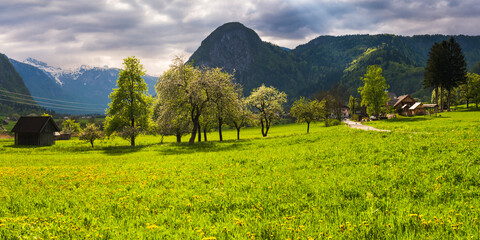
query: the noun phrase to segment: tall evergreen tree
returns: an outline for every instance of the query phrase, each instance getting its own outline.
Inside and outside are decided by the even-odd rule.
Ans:
[[[424,87],[426,88],[433,87],[435,90],[436,102],[438,105],[438,88],[440,87],[447,91],[447,105],[450,109],[450,99],[451,91],[460,84],[466,81],[466,65],[465,58],[460,45],[459,45],[452,36],[448,42],[444,40],[440,43],[435,43],[430,50],[424,75]],[[442,101],[441,110],[445,107]],[[439,94],[443,99],[443,91]]]

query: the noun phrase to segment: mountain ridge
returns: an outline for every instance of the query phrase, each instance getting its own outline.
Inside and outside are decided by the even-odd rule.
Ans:
[[[24,83],[24,81],[11,63],[6,55],[0,53],[0,113],[4,114],[17,113],[38,112],[43,110],[34,100],[31,95],[29,90]]]
[[[188,61],[197,66],[220,67],[231,73],[235,72],[235,77],[244,87],[244,94],[248,95],[251,90],[263,84],[271,85],[288,94],[290,100],[302,96],[312,96],[315,92],[328,90],[333,84],[343,84],[348,90],[348,94],[358,96],[358,87],[361,83],[360,77],[365,74],[367,65],[376,64],[382,66],[387,82],[391,87],[389,90],[398,94],[410,94],[425,101],[430,100],[430,90],[422,88],[423,76],[423,69],[428,58],[428,52],[434,43],[449,39],[451,35],[425,35],[403,36],[388,34],[363,34],[339,36],[320,36],[289,51],[270,43],[261,40],[256,32],[240,23],[235,22],[224,24],[213,31],[193,54]],[[453,35],[461,45],[469,67],[480,61],[480,36]],[[235,39],[227,43],[226,39]],[[376,51],[368,52],[370,48]],[[244,46],[257,46],[249,48]]]
[[[9,60],[17,70],[24,80],[26,85],[31,91],[33,96],[42,106],[60,113],[80,114],[95,113],[104,113],[110,101],[108,96],[116,86],[116,82],[120,69],[116,68],[100,67],[93,67],[85,65],[71,69],[65,69],[51,66],[44,62],[32,58],[28,58],[22,62],[12,59]],[[143,77],[149,86],[149,94],[154,95],[155,93],[154,86],[158,77],[149,76],[147,75]],[[62,103],[60,102],[69,102],[69,104]],[[44,99],[52,99],[51,101]]]

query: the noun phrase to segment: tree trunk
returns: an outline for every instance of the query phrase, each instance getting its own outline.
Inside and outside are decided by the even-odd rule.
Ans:
[[[262,136],[265,137],[266,137],[264,124],[263,119],[262,117],[261,119],[261,126]]]
[[[435,87],[435,105],[436,103],[438,107],[438,87]]]
[[[176,142],[179,143],[181,142],[181,135],[182,134],[178,133],[176,135]]]
[[[237,129],[237,140],[240,140],[240,127],[235,128]]]
[[[217,119],[219,120],[218,123],[218,124],[219,140],[222,141],[223,141],[222,130],[222,126],[223,122],[221,118]]]
[[[441,89],[440,94],[441,109],[441,111],[442,113],[444,109],[444,105],[443,92],[444,92],[443,89]]]
[[[451,95],[451,90],[448,90],[447,97],[447,110],[449,113],[450,109]]]
[[[131,146],[134,147],[135,145],[135,136],[133,135],[131,137],[130,141],[131,139]],[[133,130],[134,131],[133,129],[135,126],[134,118],[131,119],[132,134],[133,134]]]
[[[310,122],[307,122],[307,133],[309,133],[309,126]]]
[[[270,127],[271,121],[272,120],[265,119],[265,123],[266,129],[264,137],[266,137],[268,133]]]
[[[201,127],[199,123],[198,124],[198,142],[201,142]]]
[[[205,126],[203,132],[204,130],[204,141],[207,142],[207,126]]]
[[[93,145],[94,141],[92,140],[90,140],[91,146],[93,149],[94,147],[94,143]]]
[[[198,126],[199,125],[198,120],[199,122],[199,116],[196,116],[192,118],[193,126],[190,139],[189,140],[189,144],[193,144],[195,140]]]

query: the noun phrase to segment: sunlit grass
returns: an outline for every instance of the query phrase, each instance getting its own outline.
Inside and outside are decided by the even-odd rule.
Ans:
[[[368,123],[378,128],[391,129],[390,133],[363,131],[340,126],[326,128],[320,122],[310,127],[311,134],[306,134],[306,125],[295,124],[272,127],[267,138],[262,138],[259,128],[242,129],[240,141],[236,141],[236,131],[225,130],[224,142],[218,142],[218,132],[209,133],[208,142],[192,145],[175,143],[175,138],[167,137],[161,145],[159,136],[139,136],[136,148],[129,147],[129,142],[119,138],[95,142],[95,148],[91,149],[88,143],[77,140],[59,141],[52,147],[15,147],[12,140],[0,140],[0,237],[5,238],[28,237],[50,238],[105,238],[126,239],[130,238],[225,239],[287,239],[308,238],[361,239],[384,238],[430,239],[479,238],[480,228],[478,207],[480,203],[479,112],[474,112],[443,113],[438,118],[418,117]],[[189,141],[186,135],[181,141]]]

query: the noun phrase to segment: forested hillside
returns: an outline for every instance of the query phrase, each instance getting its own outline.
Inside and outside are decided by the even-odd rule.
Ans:
[[[237,81],[243,84],[245,94],[263,83],[274,86],[288,93],[291,100],[300,96],[309,96],[319,91],[327,90],[335,83],[340,83],[346,87],[349,94],[358,95],[357,89],[361,82],[360,78],[365,72],[368,65],[376,64],[382,67],[391,91],[399,95],[408,93],[427,102],[430,98],[430,89],[423,89],[423,74],[429,50],[434,43],[449,39],[451,36],[437,35],[426,35],[407,37],[388,34],[372,35],[321,36],[290,51],[261,40],[259,36],[252,30],[239,23],[228,23],[219,27],[206,38],[189,60],[198,66],[221,67],[233,74],[234,68]],[[462,46],[469,68],[473,67],[480,59],[480,36],[454,36]]]
[[[25,85],[22,79],[10,62],[8,58],[4,54],[0,54],[0,113],[3,115],[14,113],[29,113],[33,111],[40,111],[42,110],[32,98],[29,91]]]

